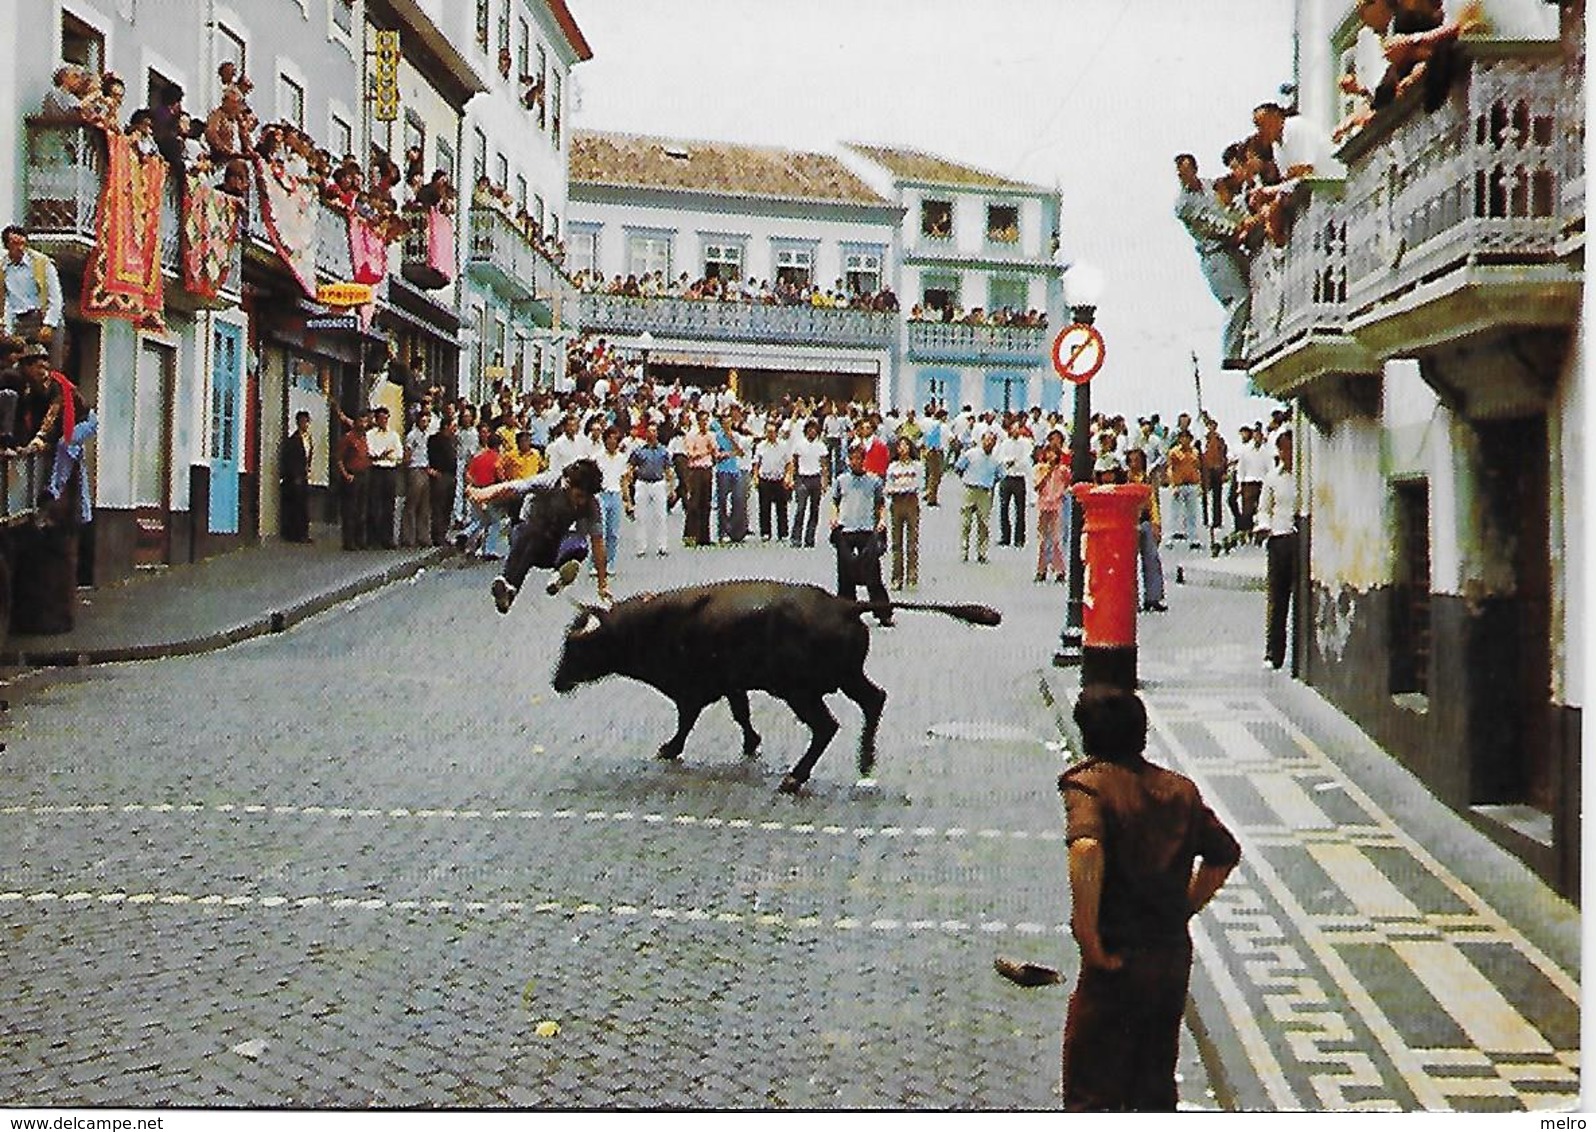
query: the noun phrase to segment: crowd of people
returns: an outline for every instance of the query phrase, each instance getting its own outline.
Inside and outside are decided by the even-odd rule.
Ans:
[[[1025,328],[1045,328],[1047,324],[1046,313],[1033,308],[1023,311],[1006,306],[988,311],[981,307],[975,307],[967,311],[952,303],[940,307],[928,304],[912,306],[908,317],[910,321],[954,323],[969,325],[1011,326]]]
[[[829,289],[813,283],[779,278],[772,280],[725,278],[709,275],[694,279],[686,272],[674,279],[667,278],[663,270],[615,277],[606,282],[602,272],[585,270],[572,277],[575,284],[583,292],[635,298],[667,297],[716,302],[734,302],[781,306],[804,306],[891,312],[899,309],[896,296],[891,289],[861,290],[850,288],[839,278]]]
[[[1284,248],[1310,178],[1341,179],[1347,171],[1334,153],[1335,146],[1365,126],[1381,111],[1411,88],[1423,85],[1425,110],[1434,111],[1444,103],[1458,70],[1456,45],[1460,37],[1486,28],[1478,0],[1468,0],[1453,19],[1446,16],[1442,0],[1358,0],[1359,37],[1340,85],[1354,106],[1331,133],[1277,102],[1263,102],[1253,109],[1252,132],[1226,146],[1219,158],[1225,172],[1213,179],[1202,179],[1196,155],[1182,152],[1174,160],[1179,187],[1174,212],[1193,240],[1205,279],[1227,316],[1222,345],[1225,368],[1245,369],[1249,320],[1251,259],[1266,243]]]
[[[545,231],[542,222],[528,211],[524,202],[517,202],[506,186],[495,184],[487,174],[481,174],[473,187],[472,207],[489,209],[500,214],[515,227],[552,263],[563,268],[566,254],[564,241],[556,237],[554,233]]]
[[[345,549],[454,543],[480,560],[502,561],[511,550],[531,487],[557,485],[576,463],[593,467],[593,567],[604,582],[625,557],[663,556],[678,549],[781,542],[800,552],[829,541],[839,554],[839,585],[851,578],[885,602],[887,591],[918,588],[921,514],[944,503],[949,479],[955,483],[961,557],[987,564],[992,545],[1019,550],[1035,546],[1035,581],[1067,581],[1072,472],[1071,428],[1058,411],[979,412],[936,404],[881,413],[868,405],[817,398],[784,398],[779,404],[745,404],[731,389],[655,385],[603,338],[587,336],[569,345],[566,386],[519,393],[502,384],[490,401],[444,400],[435,386],[407,383],[405,420],[391,423],[381,407],[352,420],[333,460],[335,478],[343,487]],[[1284,409],[1226,439],[1217,421],[1181,413],[1171,428],[1156,413],[1129,425],[1124,417],[1098,413],[1091,420],[1092,482],[1145,482],[1153,488],[1139,528],[1141,607],[1149,613],[1167,610],[1162,550],[1226,550],[1254,538],[1268,479],[1278,468],[1277,440],[1291,428]],[[579,540],[549,566],[554,590],[571,582],[570,560],[586,555]]]
[[[455,210],[455,191],[445,170],[426,176],[419,148],[407,152],[403,169],[386,151],[374,146],[365,164],[355,154],[335,155],[292,121],[262,122],[249,102],[254,83],[230,61],[224,61],[217,69],[219,101],[205,116],[194,116],[184,107],[185,90],[173,84],[162,89],[148,106],[124,115],[125,82],[114,72],[98,74],[73,63],[57,68],[41,109],[42,119],[81,123],[131,136],[140,155],[164,157],[180,185],[193,175],[234,196],[247,197],[251,181],[250,162],[257,158],[284,180],[313,183],[325,203],[341,212],[356,213],[369,221],[392,242],[404,236],[403,208],[435,206],[448,213]]]

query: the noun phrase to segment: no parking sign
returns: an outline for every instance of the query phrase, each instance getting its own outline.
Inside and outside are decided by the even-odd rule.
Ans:
[[[1095,327],[1081,323],[1074,323],[1062,329],[1055,338],[1052,349],[1053,366],[1061,378],[1079,384],[1087,383],[1101,368],[1106,354],[1103,336]]]

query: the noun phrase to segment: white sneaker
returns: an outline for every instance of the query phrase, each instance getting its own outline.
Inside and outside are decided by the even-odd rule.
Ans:
[[[491,592],[497,609],[500,614],[506,614],[510,609],[517,593],[517,588],[510,584],[502,575],[495,577],[491,585]]]
[[[557,595],[562,589],[574,582],[580,572],[580,560],[573,559],[566,562],[551,573],[545,591],[551,596]]]
[[[635,552],[634,557],[640,558],[645,557],[646,551],[642,549]]]

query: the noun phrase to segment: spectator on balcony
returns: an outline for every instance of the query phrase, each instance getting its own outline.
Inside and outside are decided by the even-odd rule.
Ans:
[[[424,207],[437,209],[445,215],[452,215],[455,210],[455,191],[447,172],[440,169],[434,172],[431,179],[416,194],[416,203]]]
[[[141,158],[154,157],[159,155],[159,149],[153,135],[153,123],[150,111],[146,109],[141,109],[134,112],[129,121],[126,132],[132,143],[135,153]]]
[[[150,107],[154,137],[162,155],[174,172],[180,176],[191,164],[188,142],[192,128],[192,120],[182,106],[184,91],[175,85],[163,88]]]
[[[1366,88],[1372,113],[1381,110],[1414,85],[1423,82],[1425,111],[1433,112],[1443,104],[1460,64],[1456,46],[1459,37],[1481,29],[1486,25],[1478,0],[1464,4],[1456,18],[1447,21],[1441,0],[1359,0],[1358,16],[1363,25],[1381,36],[1381,49],[1387,68],[1372,90]],[[1360,69],[1360,78],[1367,74]]]
[[[1225,368],[1244,368],[1246,333],[1250,319],[1251,295],[1248,278],[1249,263],[1242,247],[1251,226],[1250,221],[1222,204],[1211,186],[1199,178],[1197,159],[1189,153],[1176,156],[1175,167],[1180,187],[1175,204],[1175,215],[1193,240],[1203,275],[1227,316],[1222,342]]]
[[[12,224],[0,231],[6,254],[4,263],[6,331],[29,342],[37,342],[47,347],[51,370],[61,370],[66,354],[63,292],[55,264],[47,255],[28,246],[27,234],[23,228]]]
[[[216,68],[219,82],[219,92],[224,94],[230,90],[235,91],[242,99],[247,100],[255,85],[247,76],[240,73],[236,63],[231,60],[225,60]]]
[[[86,121],[85,102],[95,94],[96,88],[94,75],[85,68],[68,63],[54,71],[52,88],[45,95],[41,111],[41,117],[55,120]]]
[[[250,156],[251,140],[246,128],[246,107],[239,91],[234,88],[225,92],[220,103],[207,118],[206,140],[210,147],[212,164],[219,166],[234,158]]]
[[[1333,156],[1331,139],[1325,132],[1299,114],[1290,114],[1277,103],[1261,103],[1254,111],[1255,137],[1260,149],[1266,149],[1282,179],[1254,190],[1248,196],[1248,210],[1260,214],[1265,231],[1276,246],[1283,247],[1289,238],[1291,223],[1305,178],[1340,179],[1345,177],[1345,167]]]
[[[108,130],[117,130],[121,128],[121,116],[125,93],[125,83],[115,72],[107,72],[100,76],[97,90],[93,90],[82,102],[81,113],[85,121]]]

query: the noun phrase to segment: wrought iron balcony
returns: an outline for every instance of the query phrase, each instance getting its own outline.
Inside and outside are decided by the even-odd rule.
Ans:
[[[40,493],[46,485],[50,467],[47,461],[54,458],[44,453],[0,455],[0,528],[28,522],[34,511]]]
[[[50,254],[82,262],[96,241],[99,204],[107,161],[102,133],[96,128],[72,122],[31,119],[26,122],[27,152],[25,172],[26,224],[32,243]],[[235,244],[233,263],[223,290],[216,301],[206,301],[182,289],[181,197],[178,182],[168,174],[165,179],[160,219],[160,255],[163,272],[180,286],[166,289],[167,302],[175,306],[235,305],[240,296],[242,241]]]
[[[1011,364],[1028,366],[1042,363],[1046,357],[1049,341],[1047,328],[916,320],[908,322],[908,355],[911,361],[939,361]]]
[[[551,313],[557,302],[574,296],[574,288],[562,269],[547,256],[541,246],[521,227],[497,209],[487,206],[473,206],[469,212],[466,270],[513,302],[534,302]]]
[[[577,324],[585,331],[613,334],[638,334],[649,330],[655,337],[881,349],[890,348],[897,331],[896,313],[799,305],[789,306],[665,297],[634,298],[603,294],[582,294],[579,299]]]
[[[1466,70],[1442,108],[1426,113],[1415,88],[1343,145],[1340,156],[1349,169],[1344,185],[1314,184],[1295,221],[1287,248],[1262,250],[1252,262],[1253,325],[1248,357],[1254,381],[1266,392],[1280,396],[1320,373],[1378,370],[1380,358],[1402,356],[1466,334],[1573,322],[1582,270],[1575,252],[1583,243],[1583,98],[1557,43],[1465,43]]]

